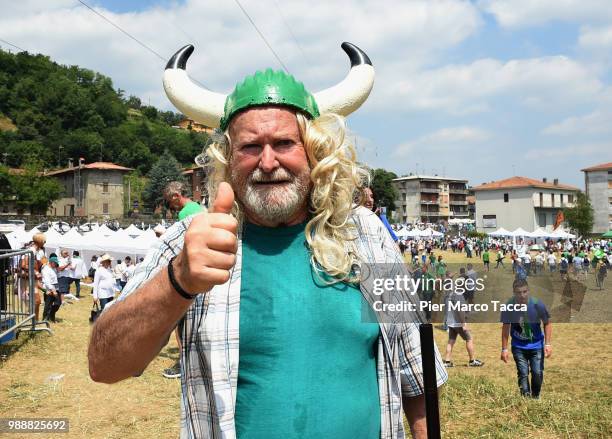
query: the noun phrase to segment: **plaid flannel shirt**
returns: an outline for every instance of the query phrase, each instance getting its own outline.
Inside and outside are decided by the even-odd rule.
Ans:
[[[236,263],[231,272],[230,280],[225,284],[216,286],[209,293],[198,295],[179,324],[182,343],[181,360],[182,375],[181,426],[181,438],[236,438],[236,433],[234,421],[239,359],[239,315],[242,254],[240,238]],[[418,396],[424,392],[419,332],[417,323],[379,323],[381,331],[377,347],[377,373],[380,401],[381,439],[404,438],[404,431],[402,416],[402,396]],[[377,216],[362,206],[353,210],[352,221],[356,225],[357,237],[354,243],[362,261],[372,264],[391,264],[394,274],[408,274],[407,269],[402,257],[383,224]],[[191,220],[187,218],[169,228],[150,251],[129,282],[116,302],[123,300],[168,264],[169,260],[181,251],[185,232]],[[448,377],[436,348],[436,366],[438,385],[442,385]],[[361,282],[360,288],[367,301],[371,304],[375,296]]]

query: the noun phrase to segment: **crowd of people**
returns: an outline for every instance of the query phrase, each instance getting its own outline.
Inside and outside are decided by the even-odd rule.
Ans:
[[[40,321],[40,305],[44,303],[43,307],[42,320],[57,323],[56,315],[62,305],[74,301],[78,301],[82,296],[82,284],[90,286],[93,300],[101,309],[119,293],[135,273],[136,266],[129,255],[122,260],[118,260],[112,268],[113,259],[109,254],[93,255],[88,265],[81,257],[78,250],[60,249],[59,254],[52,252],[47,255],[45,251],[45,236],[42,232],[34,235],[31,242],[26,245],[25,249],[31,250],[34,259],[32,265],[34,272],[30,274],[30,266],[29,255],[13,257],[13,267],[15,284],[14,290],[26,307],[29,302],[31,293],[34,297],[34,312],[36,319]],[[33,276],[34,291],[30,291],[30,276]],[[70,290],[73,284],[75,289]]]

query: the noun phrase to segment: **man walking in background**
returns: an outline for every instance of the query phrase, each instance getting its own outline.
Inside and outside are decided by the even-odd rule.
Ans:
[[[73,281],[75,285],[75,294],[76,298],[80,298],[80,281],[86,277],[87,277],[87,273],[84,262],[81,258],[79,251],[73,251],[73,260],[72,264],[74,268],[73,275]]]
[[[58,291],[58,283],[57,270],[59,265],[59,261],[57,257],[53,256],[48,259],[48,262],[43,264],[41,271],[42,277],[42,282],[44,297],[43,320],[48,320],[52,322],[56,322],[56,313],[59,309],[61,305],[61,295]]]
[[[466,348],[469,358],[468,367],[481,367],[485,363],[475,358],[473,337],[467,325],[466,312],[460,309],[468,304],[465,295],[465,291],[451,291],[447,296],[445,303],[446,312],[445,323],[448,328],[448,339],[445,356],[444,365],[452,368],[454,364],[451,360],[453,350],[458,334],[466,343]],[[461,267],[460,272],[460,278],[468,279],[465,269]]]
[[[528,282],[522,278],[514,281],[513,286],[514,297],[507,303],[514,305],[523,305],[526,311],[505,311],[501,313],[502,331],[502,340],[501,359],[504,363],[508,363],[508,338],[512,336],[512,344],[511,348],[517,369],[518,383],[521,394],[526,397],[539,398],[543,381],[544,359],[550,357],[552,353],[552,326],[549,320],[550,316],[544,303],[530,296]],[[545,326],[542,332],[541,321]],[[531,371],[531,384],[528,378]]]
[[[483,263],[487,271],[490,271],[490,256],[488,248],[485,248],[484,252],[482,253],[482,257]]]

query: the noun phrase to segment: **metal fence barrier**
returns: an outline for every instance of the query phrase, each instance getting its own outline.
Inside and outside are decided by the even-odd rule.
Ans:
[[[35,257],[32,250],[0,250],[0,344],[11,339],[13,335],[17,338],[21,331],[46,331],[52,334],[48,321],[38,321],[36,312],[42,300],[42,294],[38,289],[35,268]]]

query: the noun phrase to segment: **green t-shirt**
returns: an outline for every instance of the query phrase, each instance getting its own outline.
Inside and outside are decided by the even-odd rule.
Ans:
[[[199,213],[203,210],[202,206],[198,203],[193,201],[190,201],[181,209],[178,215],[179,222],[186,218],[192,215]]]
[[[357,288],[344,284],[327,285],[316,279],[312,271],[304,234],[304,224],[279,228],[267,228],[245,223],[243,238],[243,261],[241,277],[239,365],[235,423],[238,439],[251,438],[378,438],[380,434],[380,409],[376,367],[376,355],[379,326],[375,323],[362,323],[362,295]]]
[[[483,262],[489,262],[490,258],[489,252],[488,251],[484,251],[486,252],[483,252],[482,256]]]

